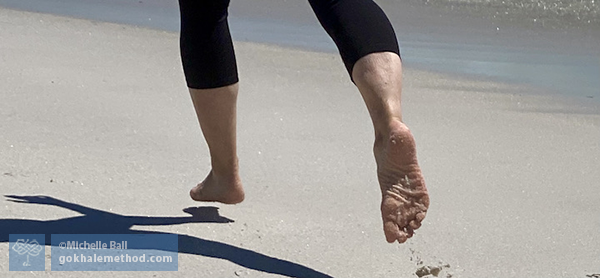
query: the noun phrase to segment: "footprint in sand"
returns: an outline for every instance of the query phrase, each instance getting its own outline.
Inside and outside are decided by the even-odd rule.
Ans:
[[[450,271],[451,267],[450,264],[445,263],[441,260],[436,263],[431,263],[425,264],[421,257],[420,252],[410,248],[411,256],[410,260],[415,262],[417,268],[415,273],[419,278],[424,277],[437,277],[452,278],[454,274]]]

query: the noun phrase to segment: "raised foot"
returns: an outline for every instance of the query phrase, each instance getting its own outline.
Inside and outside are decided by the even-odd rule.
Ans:
[[[226,204],[236,204],[242,202],[245,196],[243,188],[239,176],[235,175],[231,177],[222,177],[215,175],[212,170],[205,179],[205,180],[190,190],[190,196],[194,201],[214,202],[218,202]]]
[[[413,236],[415,230],[420,227],[429,206],[429,197],[422,174],[417,161],[415,140],[408,127],[399,121],[391,123],[389,133],[375,143],[374,150],[377,166],[378,178],[382,192],[382,198],[381,209],[386,240],[391,243],[395,241],[402,243]]]

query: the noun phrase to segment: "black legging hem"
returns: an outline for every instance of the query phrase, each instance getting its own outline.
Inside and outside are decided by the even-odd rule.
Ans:
[[[216,88],[234,84],[239,81],[233,45],[227,21],[229,0],[179,0],[181,16],[181,33],[180,42],[182,62],[187,84],[191,88],[201,89]],[[394,30],[386,15],[376,3],[371,0],[308,0],[320,23],[335,43],[350,77],[353,82],[352,73],[355,63],[360,59],[368,54],[382,52],[392,52],[400,56],[400,51]]]
[[[191,89],[211,89],[223,87],[235,84],[239,82],[239,78],[238,78],[237,74],[234,76],[229,76],[225,78],[217,80],[212,80],[209,82],[201,82],[197,83],[196,79],[190,78],[186,78],[187,87]]]

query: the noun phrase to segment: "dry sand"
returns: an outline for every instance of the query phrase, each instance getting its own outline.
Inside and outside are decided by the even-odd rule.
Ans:
[[[315,271],[284,270],[288,275],[325,274],[337,277],[414,277],[423,266],[439,266],[456,277],[579,277],[600,272],[600,108],[597,102],[577,103],[560,97],[544,97],[540,89],[459,78],[405,68],[404,117],[416,136],[420,160],[432,198],[430,211],[417,235],[404,245],[385,243],[378,209],[380,199],[371,149],[372,131],[368,114],[355,87],[350,83],[338,55],[302,51],[249,43],[236,43],[242,81],[239,104],[239,141],[241,173],[247,189],[247,200],[239,206],[218,206],[220,215],[236,221],[231,223],[190,223],[156,226],[132,226],[132,230],[159,231],[187,235],[214,248],[179,253],[179,272],[154,273],[134,272],[117,273],[85,272],[8,273],[8,242],[0,243],[0,276],[91,277],[194,277],[265,277],[284,260]],[[178,52],[178,34],[117,25],[0,9],[0,186],[2,195],[43,195],[125,216],[186,216],[182,209],[205,205],[190,201],[187,191],[209,171],[209,159],[183,79]],[[12,219],[48,221],[79,215],[57,206],[0,201],[0,236],[21,231]],[[84,229],[68,220],[51,222],[30,222],[36,233]],[[235,258],[250,256],[263,259],[267,266]],[[92,218],[96,225],[111,228],[110,219]]]

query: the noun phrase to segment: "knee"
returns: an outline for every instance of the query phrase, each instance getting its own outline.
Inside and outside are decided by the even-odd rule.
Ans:
[[[398,54],[391,52],[378,52],[366,55],[358,60],[353,67],[352,72],[352,78],[357,84],[361,83],[371,87],[376,86],[393,85],[401,81],[402,73],[401,59]]]

